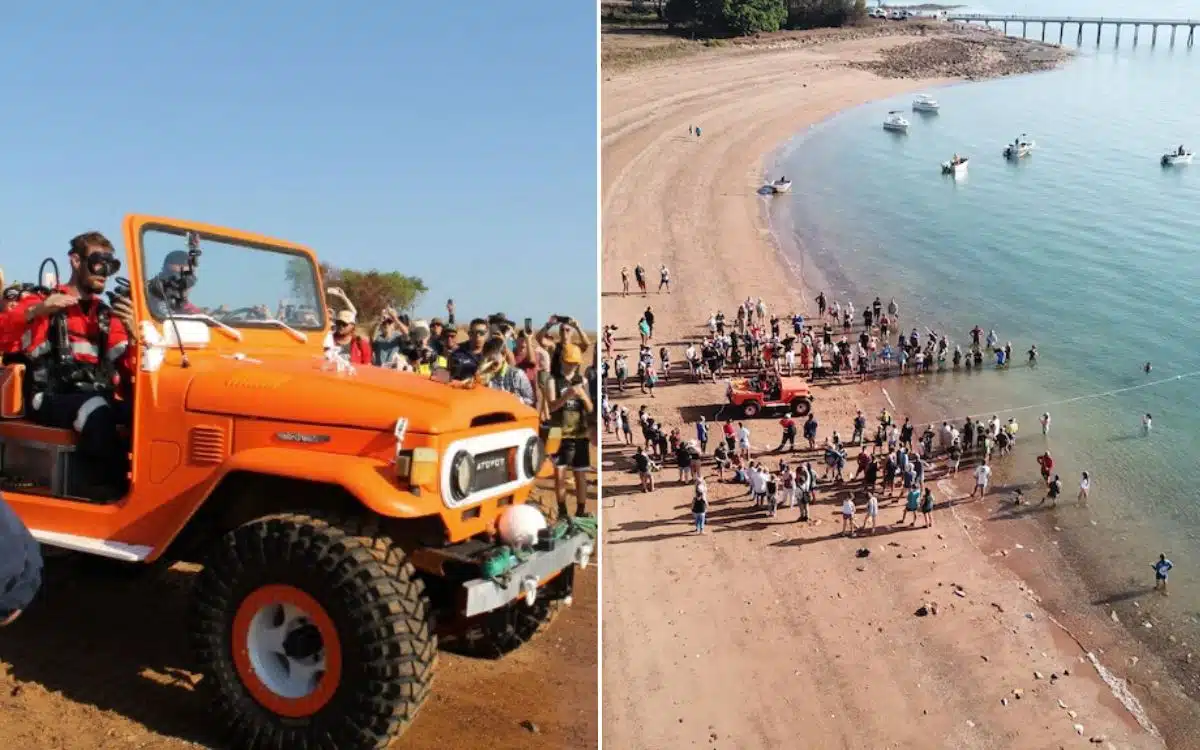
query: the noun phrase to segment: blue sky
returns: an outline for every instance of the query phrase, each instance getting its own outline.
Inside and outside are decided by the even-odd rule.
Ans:
[[[430,290],[417,312],[438,315],[453,296],[461,314],[502,311],[515,319],[570,312],[587,326],[596,324],[596,8],[580,0],[533,3],[453,2],[332,3],[260,0],[244,3],[89,2],[60,0],[39,11],[33,3],[8,6],[0,33],[0,227],[0,263],[8,280],[33,280],[40,259],[50,254],[61,262],[71,235],[97,228],[119,244],[121,217],[130,212],[194,219],[284,238],[314,247],[321,259],[347,268],[397,270],[423,278]],[[248,285],[254,280],[221,272],[221,283]]]

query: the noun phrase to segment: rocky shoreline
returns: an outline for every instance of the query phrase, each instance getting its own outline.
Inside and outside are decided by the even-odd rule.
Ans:
[[[996,32],[957,27],[920,40],[882,50],[878,60],[846,63],[851,67],[869,71],[886,78],[957,78],[967,80],[977,80],[1052,70],[1074,54],[1061,47],[1040,42],[1004,36]]]

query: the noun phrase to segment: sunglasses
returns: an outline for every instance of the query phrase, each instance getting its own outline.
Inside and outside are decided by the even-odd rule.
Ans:
[[[475,329],[470,331],[470,335],[473,336],[483,337],[488,335],[488,329]]]

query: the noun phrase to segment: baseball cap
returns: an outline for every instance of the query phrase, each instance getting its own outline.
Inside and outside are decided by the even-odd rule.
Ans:
[[[349,325],[354,325],[356,322],[356,316],[351,310],[341,310],[335,315],[335,319],[337,322]]]

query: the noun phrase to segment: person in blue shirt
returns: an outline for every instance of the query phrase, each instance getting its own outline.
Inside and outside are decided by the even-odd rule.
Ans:
[[[39,544],[8,504],[0,497],[0,627],[11,624],[31,604],[41,585],[42,558]]]
[[[1167,592],[1168,573],[1173,567],[1173,563],[1166,558],[1164,554],[1160,554],[1159,560],[1151,565],[1155,571],[1155,590],[1160,590],[1165,596]]]
[[[697,439],[702,453],[706,453],[709,439],[709,427],[704,416],[701,416],[699,421],[696,426]]]

